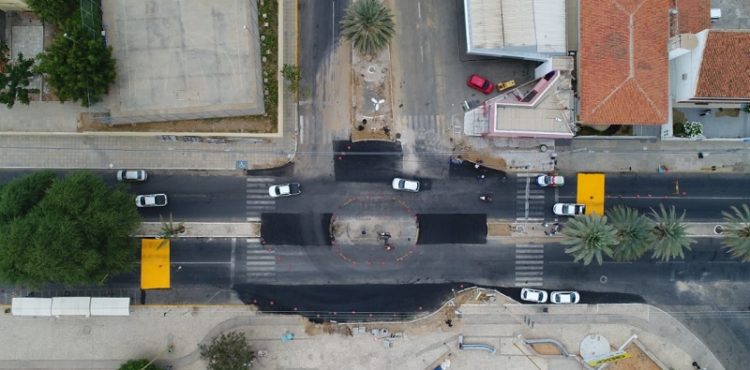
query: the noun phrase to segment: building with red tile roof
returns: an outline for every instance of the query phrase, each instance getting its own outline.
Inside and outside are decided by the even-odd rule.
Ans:
[[[670,66],[672,72],[671,83],[672,93],[676,107],[692,107],[699,106],[706,107],[709,103],[712,107],[739,108],[743,104],[750,103],[750,48],[750,31],[731,31],[705,30],[693,36],[696,40],[687,47],[675,48],[671,51],[672,56]]]
[[[711,24],[710,19],[711,0],[676,0],[676,7],[677,11],[678,29],[679,33],[697,33],[710,28]]]
[[[669,120],[669,97],[668,48],[670,2],[666,0],[580,0],[579,5],[579,45],[578,60],[579,122],[590,125],[600,125],[621,124],[625,125],[664,124]]]

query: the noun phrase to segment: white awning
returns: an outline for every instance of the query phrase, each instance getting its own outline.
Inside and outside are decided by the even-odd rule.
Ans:
[[[12,315],[17,316],[51,316],[51,312],[52,298],[12,298],[11,311]]]
[[[54,297],[52,300],[51,312],[53,316],[89,316],[90,313],[91,297]]]
[[[90,312],[92,316],[129,316],[130,311],[129,310],[130,298],[105,298],[95,297],[91,299]]]

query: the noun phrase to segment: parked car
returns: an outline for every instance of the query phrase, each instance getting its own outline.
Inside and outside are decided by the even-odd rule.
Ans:
[[[537,289],[527,288],[523,288],[521,291],[521,299],[525,301],[537,303],[547,303],[548,294],[546,291]]]
[[[167,195],[162,193],[163,194],[157,194],[137,195],[135,199],[136,204],[138,208],[151,207],[162,207],[167,205]]]
[[[537,177],[537,184],[542,187],[558,187],[564,185],[564,177],[562,176],[545,175],[541,175]]]
[[[578,292],[574,291],[553,291],[550,296],[550,302],[556,304],[577,304],[580,300],[580,296]]]
[[[418,192],[420,189],[420,185],[419,181],[415,180],[410,180],[399,178],[394,178],[392,181],[392,187],[394,190],[414,192]]]
[[[472,74],[467,81],[467,86],[480,91],[485,94],[489,94],[493,92],[494,88],[494,84],[487,79],[477,74]]]
[[[123,182],[142,182],[147,180],[148,176],[147,172],[144,170],[118,170],[116,176],[118,181]]]
[[[572,216],[581,215],[585,213],[585,205],[581,204],[565,203],[558,203],[553,205],[553,214],[560,216]]]
[[[269,187],[269,195],[273,198],[291,196],[297,195],[301,194],[301,187],[299,183],[289,183],[287,184],[283,184],[273,185]]]

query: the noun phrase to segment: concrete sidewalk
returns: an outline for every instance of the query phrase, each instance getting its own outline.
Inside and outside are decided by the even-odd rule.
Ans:
[[[633,334],[662,362],[673,369],[690,369],[690,363],[695,360],[705,368],[719,370],[724,368],[700,341],[667,313],[646,305],[593,305],[549,306],[549,312],[542,312],[540,305],[520,305],[495,292],[496,300],[480,302],[474,300],[457,307],[445,307],[450,311],[461,310],[450,326],[445,323],[444,311],[409,323],[363,323],[351,325],[353,335],[325,334],[325,328],[311,326],[301,317],[258,314],[247,306],[132,306],[130,317],[14,317],[8,314],[0,315],[0,324],[5,330],[0,339],[0,369],[115,369],[126,360],[135,358],[156,359],[156,364],[164,367],[170,364],[176,370],[206,369],[197,347],[220,333],[235,330],[246,332],[253,348],[267,352],[257,361],[256,368],[379,369],[422,369],[447,352],[452,353],[451,362],[458,369],[494,369],[501,360],[506,370],[581,369],[578,360],[556,356],[538,356],[523,346],[522,339],[551,338],[558,340],[572,353],[578,353],[578,344],[588,334],[601,334],[617,347]],[[496,353],[459,350],[456,340],[461,334],[471,343],[486,343],[496,348]],[[393,333],[402,332],[403,336],[394,336],[389,346],[371,334],[370,329],[386,327]],[[280,339],[287,330],[295,334],[294,340],[284,343]],[[365,333],[354,329],[365,326]],[[470,290],[472,299],[477,292]]]
[[[740,140],[691,140],[623,139],[578,138],[568,142],[558,141],[556,149],[557,155],[557,168],[562,171],[571,172],[636,172],[657,173],[660,165],[666,166],[669,172],[681,172],[704,173],[719,172],[750,173],[750,144]]]
[[[291,138],[275,139],[230,139],[219,143],[174,141],[160,137],[143,137],[68,135],[0,135],[0,168],[50,168],[73,169],[113,169],[124,168],[157,169],[232,170],[245,166],[250,169],[277,167],[293,160],[297,144],[292,132]]]
[[[260,238],[261,224],[259,220],[255,222],[225,223],[174,222],[175,227],[180,224],[186,228],[184,232],[174,236],[176,238]],[[162,232],[162,222],[142,222],[137,234],[132,236],[139,237],[155,238],[160,236]]]

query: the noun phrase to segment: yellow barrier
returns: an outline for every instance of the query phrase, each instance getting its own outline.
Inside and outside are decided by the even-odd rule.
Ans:
[[[141,262],[141,289],[163,289],[170,288],[170,241],[167,239],[142,239]]]
[[[586,205],[586,214],[597,214],[602,216],[604,215],[605,175],[600,173],[579,173],[577,180],[577,203]]]

